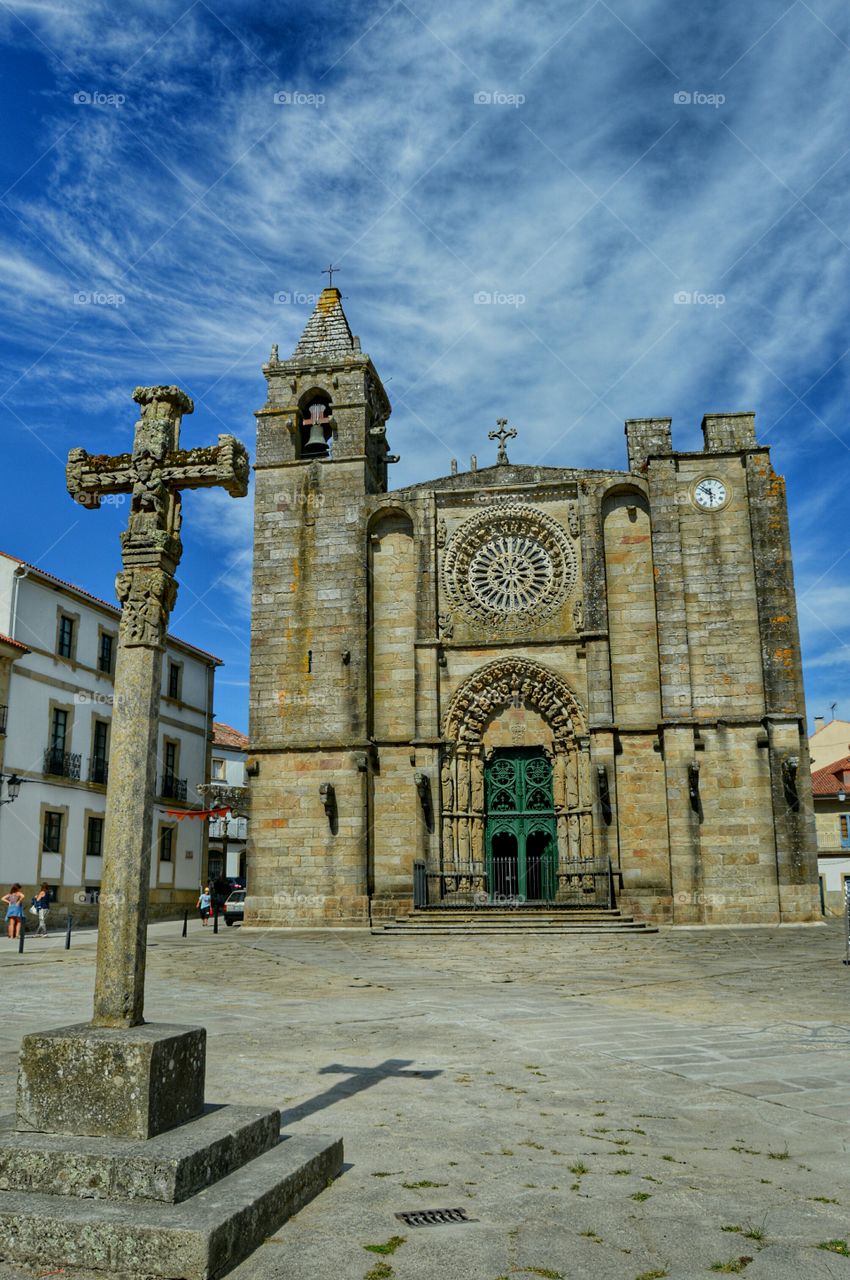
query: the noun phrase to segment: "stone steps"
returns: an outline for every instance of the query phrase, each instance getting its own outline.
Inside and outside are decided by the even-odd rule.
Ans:
[[[25,1259],[28,1266],[60,1268],[64,1276],[93,1272],[145,1280],[207,1280],[240,1262],[342,1170],[342,1141],[329,1138],[292,1135],[181,1203],[85,1198],[79,1195],[59,1195],[13,1190],[0,1192],[0,1257],[14,1262]]]
[[[541,936],[587,934],[630,933],[656,933],[657,927],[622,914],[618,909],[539,909],[526,907],[513,910],[491,909],[468,910],[461,908],[421,909],[406,917],[398,917],[373,926],[371,934],[381,936],[476,936],[520,934]]]

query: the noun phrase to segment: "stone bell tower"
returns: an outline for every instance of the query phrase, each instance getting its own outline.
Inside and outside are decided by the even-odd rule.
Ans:
[[[348,325],[337,287],[324,288],[291,358],[281,361],[276,345],[263,371],[268,385],[267,404],[258,412],[250,715],[253,838],[249,848],[247,924],[363,923],[368,920],[368,608],[365,497],[386,492],[388,463],[398,460],[388,452],[385,424],[392,410],[379,376]]]

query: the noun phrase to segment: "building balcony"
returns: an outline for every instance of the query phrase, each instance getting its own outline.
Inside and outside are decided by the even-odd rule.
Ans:
[[[6,736],[7,724],[8,707],[5,705],[0,705],[0,736]]]
[[[76,780],[80,780],[81,770],[81,755],[66,752],[49,746],[44,753],[43,773],[49,776],[62,777]]]
[[[169,774],[164,774],[160,781],[159,796],[164,799],[168,799],[180,801],[186,801],[188,790],[186,779],[181,779]]]
[[[108,761],[99,757],[90,758],[89,765],[89,782],[98,785],[106,785],[108,781],[108,774],[109,768]]]

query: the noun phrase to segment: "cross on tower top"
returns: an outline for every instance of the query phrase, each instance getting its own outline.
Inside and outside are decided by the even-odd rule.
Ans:
[[[340,268],[336,267],[329,263],[329,267],[323,270],[320,274],[328,274],[329,278],[329,282],[328,286],[329,288],[333,287],[333,274],[339,272]]]
[[[509,463],[508,456],[506,450],[506,440],[518,437],[516,428],[506,429],[508,420],[500,417],[497,421],[498,431],[489,431],[488,439],[499,441],[497,460],[497,465],[505,465]]]

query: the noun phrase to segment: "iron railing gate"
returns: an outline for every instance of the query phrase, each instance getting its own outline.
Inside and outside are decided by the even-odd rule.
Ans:
[[[611,908],[615,907],[614,873],[610,858],[561,859],[536,868],[530,862],[525,879],[525,892],[520,892],[517,858],[492,856],[485,862],[470,862],[462,866],[435,866],[418,860],[414,865],[414,907],[419,908],[468,908],[543,906],[554,908]]]

